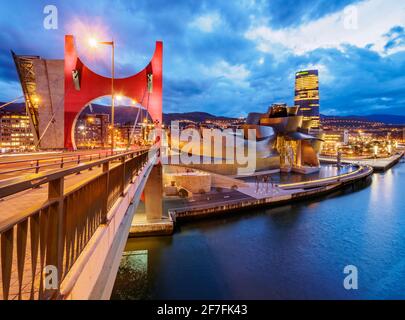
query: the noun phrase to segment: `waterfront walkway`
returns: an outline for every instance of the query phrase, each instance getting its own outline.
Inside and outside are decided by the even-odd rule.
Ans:
[[[302,200],[328,193],[336,190],[346,185],[354,183],[358,181],[363,180],[372,175],[373,171],[372,167],[359,167],[359,169],[351,173],[338,176],[321,179],[290,184],[273,185],[264,183],[247,183],[247,187],[241,187],[236,191],[232,191],[232,194],[237,193],[235,196],[226,198],[222,195],[216,199],[211,199],[203,204],[189,202],[180,207],[169,209],[169,214],[176,220],[188,219],[202,217],[206,217],[234,211],[268,205],[277,205],[296,200]]]
[[[374,170],[379,171],[385,171],[389,169],[400,161],[400,160],[404,155],[404,150],[399,153],[387,158],[367,159],[347,159],[345,158],[341,160],[341,164],[355,164],[363,166],[371,166]],[[332,163],[336,165],[337,161],[336,157],[319,157],[319,160],[323,163]]]

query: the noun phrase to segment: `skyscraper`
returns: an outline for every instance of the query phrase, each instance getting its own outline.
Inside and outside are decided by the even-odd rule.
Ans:
[[[305,71],[301,71],[296,73],[295,89],[295,104],[299,109],[299,114],[304,116],[304,120],[310,120],[311,122],[309,128],[313,130],[318,130],[320,127],[319,98],[319,85],[318,70],[309,70]]]

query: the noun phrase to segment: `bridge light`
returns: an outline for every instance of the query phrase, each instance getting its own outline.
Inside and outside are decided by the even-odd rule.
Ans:
[[[88,41],[88,42],[90,46],[91,47],[95,48],[97,46],[98,42],[95,38],[90,38]]]
[[[122,101],[123,97],[121,95],[117,95],[116,97],[117,101]]]
[[[35,95],[32,100],[33,100],[34,103],[39,103],[40,102],[40,98],[36,95]]]
[[[137,100],[133,99],[132,101],[132,105],[136,105],[137,104]]]

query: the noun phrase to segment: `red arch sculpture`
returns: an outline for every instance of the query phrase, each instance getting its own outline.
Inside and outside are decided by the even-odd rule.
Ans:
[[[74,149],[73,133],[75,120],[81,110],[92,101],[103,96],[111,95],[111,78],[104,77],[95,73],[85,66],[78,56],[75,46],[73,35],[67,35],[65,38],[65,57],[64,72],[65,83],[64,116],[65,135],[64,146],[68,149]],[[134,99],[139,102],[143,102],[143,106],[147,109],[152,119],[160,125],[162,122],[162,88],[163,46],[163,42],[156,42],[155,52],[150,63],[141,71],[134,76],[114,80],[114,89],[115,93]],[[78,82],[74,80],[73,73],[74,71],[77,75]],[[152,79],[152,86],[150,80]]]

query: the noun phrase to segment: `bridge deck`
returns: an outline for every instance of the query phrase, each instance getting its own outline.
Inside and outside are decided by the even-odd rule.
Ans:
[[[0,223],[11,218],[21,214],[21,213],[25,212],[35,206],[40,205],[45,202],[46,202],[48,194],[48,185],[46,184],[40,187],[42,188],[28,190],[23,192],[18,193],[0,200]],[[70,188],[83,184],[90,179],[98,175],[102,172],[102,168],[98,167],[90,171],[87,170],[82,172],[80,175],[71,175],[66,177],[64,181],[64,185],[65,191],[69,191]],[[29,176],[31,177],[35,177],[35,173]]]
[[[40,206],[41,204],[46,202],[48,194],[48,185],[46,184],[40,188],[28,190],[5,198],[0,201],[0,223],[19,215],[33,207]],[[37,269],[38,271],[36,275],[35,287],[31,287],[32,280],[31,273],[31,259],[30,250],[27,250],[26,255],[26,262],[24,265],[24,276],[21,299],[25,300],[32,299],[38,299],[40,280],[40,261],[37,262]],[[84,171],[79,175],[72,175],[65,178],[64,185],[67,192],[72,188],[83,184],[90,179],[98,175],[102,172],[102,168],[97,167],[90,171]],[[16,254],[13,254],[13,262],[11,284],[9,298],[11,300],[19,299],[18,293],[19,289],[17,267],[17,258]],[[3,300],[2,285],[2,279],[0,276],[0,300]],[[30,233],[28,227],[27,248],[31,247],[30,238]],[[14,243],[14,247],[18,246],[15,238]]]
[[[138,150],[116,155],[107,159],[100,159],[78,165],[72,168],[51,172],[45,171],[38,174],[22,175],[12,182],[0,181],[0,186],[3,197],[0,201],[0,300],[33,299],[56,297],[52,291],[47,291],[44,298],[41,281],[43,268],[47,265],[58,265],[62,282],[100,225],[105,225],[109,210],[113,208],[121,196],[125,198],[126,190],[142,172],[143,168],[148,162],[148,150]],[[14,194],[7,196],[14,190],[25,190]],[[40,186],[35,189],[31,186]]]

